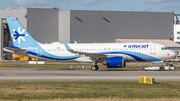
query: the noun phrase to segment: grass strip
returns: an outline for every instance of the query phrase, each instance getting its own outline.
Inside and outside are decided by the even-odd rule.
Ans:
[[[116,81],[110,82],[102,82],[98,81],[90,82],[60,82],[51,81],[47,82],[0,82],[0,100],[45,100],[50,99],[48,100],[59,99],[164,99],[162,98],[169,99],[180,99],[180,82],[174,82],[176,81],[170,82],[156,82],[156,83],[152,85],[146,84],[141,84],[137,82],[120,82]]]
[[[81,67],[84,66],[91,66],[91,64],[3,64],[3,67],[10,67],[25,68],[39,68],[54,69],[70,69],[70,66],[79,66],[80,68],[78,69],[82,69]],[[143,67],[149,67],[146,65],[140,65],[142,66],[138,65],[127,65],[126,67],[120,68],[107,68],[107,66],[99,64],[99,66],[98,64],[100,70],[103,69],[112,69],[127,70],[139,70]],[[176,67],[176,70],[180,70],[180,67]]]

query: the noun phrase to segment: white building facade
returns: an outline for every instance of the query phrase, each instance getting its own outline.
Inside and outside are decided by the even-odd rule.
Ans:
[[[179,45],[180,43],[180,24],[174,24],[174,42],[178,43]]]

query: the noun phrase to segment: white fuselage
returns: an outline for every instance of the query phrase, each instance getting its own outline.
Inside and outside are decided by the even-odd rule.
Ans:
[[[169,59],[173,58],[175,55],[174,51],[166,49],[163,49],[167,47],[165,46],[160,44],[154,43],[97,43],[89,44],[85,43],[81,44],[80,43],[76,44],[68,44],[74,51],[78,51],[82,52],[93,53],[104,54],[110,56],[120,56],[124,57],[125,61],[158,61],[162,60]],[[65,57],[72,56],[76,56],[79,54],[74,54],[68,51],[64,45],[65,44],[38,44],[42,47],[37,49],[38,56],[33,56],[35,57],[39,57],[43,59],[48,59],[46,55],[46,52],[52,55],[57,56]],[[93,62],[89,57],[82,55],[79,56],[81,57],[74,59],[63,59],[65,60],[83,62]],[[56,58],[52,59],[55,60],[56,60]]]
[[[103,62],[103,60],[107,60],[108,63],[110,67],[121,67],[125,62],[123,61],[145,61],[158,62],[166,59],[170,59],[174,57],[175,55],[174,51],[170,50],[168,50],[166,46],[160,44],[152,43],[94,43],[86,44],[88,43],[79,44],[81,43],[75,44],[66,44],[64,40],[62,40],[64,44],[41,44],[36,41],[18,21],[15,17],[7,17],[6,20],[7,20],[11,38],[13,43],[13,46],[9,46],[4,48],[4,50],[8,50],[20,55],[27,55],[25,56],[35,57],[43,59],[54,60],[79,61],[77,62],[93,62],[95,66],[96,64],[97,66],[97,62]]]

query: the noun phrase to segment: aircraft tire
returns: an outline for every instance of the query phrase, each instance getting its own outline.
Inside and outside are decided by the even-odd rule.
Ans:
[[[92,71],[96,71],[98,68],[98,66],[94,65],[96,66],[92,66],[91,69]]]
[[[97,71],[99,68],[96,64],[96,67],[95,65]]]

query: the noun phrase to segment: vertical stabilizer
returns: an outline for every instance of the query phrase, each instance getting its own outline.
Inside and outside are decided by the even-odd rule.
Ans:
[[[8,23],[8,24],[11,35],[12,41],[14,45],[15,46],[21,48],[23,48],[20,46],[27,46],[25,47],[30,46],[35,46],[39,44],[36,42],[36,41],[26,30],[17,20],[16,18],[12,17],[8,17],[6,18]]]

